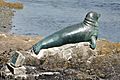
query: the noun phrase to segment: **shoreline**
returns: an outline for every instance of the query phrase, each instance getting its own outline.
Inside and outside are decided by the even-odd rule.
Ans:
[[[12,22],[15,12],[15,8],[16,10],[19,9],[23,9],[23,4],[22,3],[14,2],[16,3],[10,2],[5,2],[4,0],[0,0],[0,32],[9,33],[13,27],[16,27],[12,25],[14,24],[11,24],[14,22]]]
[[[10,31],[13,26],[12,25],[12,18],[14,15],[13,11],[10,9],[6,7],[0,7],[0,32],[5,32],[6,33]]]

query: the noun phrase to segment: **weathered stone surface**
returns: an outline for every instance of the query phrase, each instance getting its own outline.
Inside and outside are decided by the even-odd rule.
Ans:
[[[23,64],[25,60],[25,58],[19,51],[15,51],[12,56],[9,62],[12,66],[16,67],[20,67],[24,65]]]
[[[23,66],[19,67],[15,67],[8,63],[7,66],[8,70],[9,69],[11,73],[17,75],[21,75],[22,73],[22,75],[26,73],[26,68]]]
[[[120,66],[120,47],[119,43],[114,43],[104,40],[99,40],[98,39],[97,46],[96,50],[91,50],[87,44],[86,46],[80,43],[72,44],[68,44],[60,47],[56,47],[42,50],[41,51],[38,56],[34,56],[41,59],[39,61],[43,63],[39,65],[39,66],[46,70],[51,70],[55,71],[58,70],[65,72],[63,73],[70,75],[67,77],[74,77],[74,79],[81,79],[85,80],[86,79],[92,79],[97,80],[101,79],[118,80],[120,79],[119,73],[120,75],[120,70],[119,72]],[[71,71],[72,69],[72,73],[71,75]],[[66,71],[67,69],[67,73]]]
[[[42,49],[39,53],[38,55],[34,55],[34,53],[31,54],[32,56],[37,58],[40,59],[44,57],[52,56],[57,55],[60,57],[58,58],[62,58],[68,60],[72,58],[72,55],[77,54],[74,52],[76,49],[80,49],[79,50],[85,59],[85,55],[86,56],[90,55],[87,53],[87,50],[91,50],[91,51],[93,50],[89,48],[89,45],[91,45],[87,42],[80,42],[82,43],[68,44],[58,47],[55,47],[46,49]]]
[[[0,49],[1,54],[0,55],[1,63],[6,62],[10,59],[11,51],[16,50],[21,50],[21,52],[26,58],[24,66],[33,66],[37,68],[35,69],[28,69],[26,74],[28,74],[28,80],[32,79],[33,80],[40,79],[62,80],[60,79],[65,80],[119,80],[120,78],[119,73],[120,75],[120,43],[116,43],[110,42],[106,40],[98,40],[97,43],[97,47],[95,50],[91,50],[86,44],[86,46],[82,45],[77,45],[80,43],[74,44],[68,44],[68,46],[66,45],[60,47],[47,49],[48,50],[43,50],[42,52],[46,53],[44,56],[39,59],[35,58],[37,57],[32,57],[30,54],[25,52],[25,49],[27,49],[32,46],[35,42],[35,40],[31,38],[21,37],[16,36],[12,36],[4,35],[6,36],[5,38],[2,34],[0,39],[1,43],[0,43],[2,47]],[[61,74],[49,76],[38,75],[40,72],[58,72]],[[63,54],[67,54],[66,53],[70,55],[67,57],[63,57]],[[3,74],[2,77],[0,73],[0,78],[6,77]],[[36,39],[36,43],[39,39],[39,38],[34,38]],[[35,74],[39,76],[36,77],[32,75]],[[9,80],[10,78],[8,75],[7,78]],[[71,58],[68,57],[72,55],[72,58],[70,57]],[[53,52],[55,53],[57,54],[53,54]],[[59,54],[63,53],[62,54],[62,55]],[[20,75],[19,75],[19,76],[23,77]],[[12,80],[14,77],[13,75],[13,77]],[[71,46],[72,45],[74,46]],[[10,50],[11,49],[13,50]]]
[[[92,50],[89,46],[89,43],[87,42],[81,42],[83,43],[69,44],[58,47],[55,47],[47,49],[44,49],[40,51],[38,55],[36,55],[36,56],[32,54],[32,56],[36,57],[36,58],[40,59],[40,63],[41,61],[42,63],[41,67],[42,65],[45,69],[45,67],[48,69],[57,69],[55,68],[59,69],[62,68],[60,69],[64,68],[73,67],[77,65],[76,62],[81,62],[79,63],[86,62],[86,65],[92,62],[93,59],[97,54],[96,50]]]

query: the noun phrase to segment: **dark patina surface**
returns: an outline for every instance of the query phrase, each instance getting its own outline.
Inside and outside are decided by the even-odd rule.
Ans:
[[[90,12],[86,15],[85,20],[81,23],[70,26],[67,27],[45,38],[34,45],[33,44],[33,48],[32,46],[34,52],[36,53],[34,54],[38,54],[41,49],[45,49],[53,47],[61,46],[62,45],[71,43],[84,42],[90,42],[91,45],[89,46],[93,49],[95,49],[96,45],[96,40],[98,36],[98,19],[100,16],[101,15],[95,12],[92,11]]]

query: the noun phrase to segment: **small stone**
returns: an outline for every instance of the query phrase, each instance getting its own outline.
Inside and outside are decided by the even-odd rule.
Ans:
[[[13,54],[11,59],[10,60],[10,64],[15,67],[19,67],[22,66],[25,60],[25,58],[19,51],[15,51],[17,52],[13,52],[15,53]]]
[[[100,79],[101,78],[105,78],[105,74],[99,74]]]
[[[26,72],[26,68],[24,66],[18,67],[14,67],[9,63],[8,62],[7,66],[11,73],[16,75],[25,74]]]

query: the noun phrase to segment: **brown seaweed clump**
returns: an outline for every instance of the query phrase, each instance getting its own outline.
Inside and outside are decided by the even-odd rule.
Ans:
[[[12,9],[23,9],[23,4],[18,2],[13,3],[15,2],[5,2],[4,0],[0,0],[0,7],[8,7]]]

